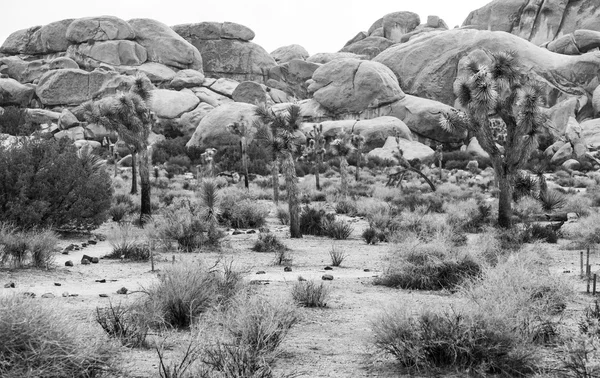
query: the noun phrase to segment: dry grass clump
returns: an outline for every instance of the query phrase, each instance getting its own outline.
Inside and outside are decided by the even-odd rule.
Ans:
[[[564,228],[563,236],[569,239],[576,241],[582,248],[596,244],[600,244],[600,212],[594,211],[587,216],[579,219],[575,227]]]
[[[58,242],[58,238],[56,234],[50,230],[40,229],[34,229],[26,231],[21,231],[9,224],[5,223],[0,223],[0,266],[7,266],[15,268],[22,268],[26,266],[32,266],[38,268],[46,268],[53,264],[55,256],[55,249]]]
[[[447,220],[448,224],[458,231],[469,232],[478,232],[482,230],[485,225],[490,223],[491,217],[491,207],[480,201],[474,199],[470,199],[465,201],[451,202],[444,204],[444,210],[447,214]]]
[[[375,284],[405,289],[430,290],[455,290],[463,281],[479,276],[482,268],[476,258],[463,250],[450,247],[445,239],[439,237],[431,242],[424,242],[412,239],[395,245],[395,250],[390,258],[390,263],[382,276],[376,279]]]
[[[252,248],[253,251],[258,252],[272,252],[285,251],[290,249],[275,235],[269,232],[265,233],[260,233],[257,240]]]
[[[327,301],[330,294],[330,288],[322,282],[318,283],[311,280],[309,281],[297,281],[292,288],[292,299],[298,304],[305,307],[324,307],[327,305]]]
[[[67,378],[90,378],[104,376],[109,371],[114,353],[109,344],[91,338],[71,323],[66,313],[44,306],[36,300],[14,296],[0,297],[0,375],[4,378],[31,378],[44,377]]]
[[[142,241],[142,236],[143,234],[141,230],[136,230],[134,226],[128,223],[121,224],[110,233],[108,240],[112,248],[112,252],[104,257],[117,259],[121,258],[132,261],[147,261],[150,256],[150,251],[147,243]]]
[[[144,290],[148,295],[144,305],[149,313],[152,323],[156,325],[166,325],[178,328],[186,328],[193,324],[199,317],[212,307],[225,302],[232,298],[245,287],[240,273],[232,269],[231,265],[226,265],[221,269],[215,267],[208,267],[203,264],[194,264],[180,263],[166,269],[159,275],[158,282]]]
[[[142,347],[146,346],[146,339],[149,328],[144,315],[137,312],[135,306],[127,307],[120,304],[116,305],[110,304],[106,307],[96,307],[96,322],[100,325],[107,335],[120,341],[123,346],[130,347]]]

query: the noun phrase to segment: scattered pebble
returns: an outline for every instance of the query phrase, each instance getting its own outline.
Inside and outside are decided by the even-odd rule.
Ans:
[[[89,260],[84,258],[84,259],[81,260],[81,264],[84,265],[89,265],[90,263],[90,261]]]
[[[304,277],[300,276],[298,276],[297,280],[301,282],[306,281],[307,281]]]
[[[93,240],[88,240],[87,244],[92,245],[96,245],[97,243],[97,241]]]
[[[333,268],[329,266],[327,266],[323,269],[328,271],[330,270],[333,270]]]
[[[73,261],[69,260],[65,262],[65,266],[71,267],[74,266]]]
[[[266,274],[266,272],[264,271],[259,271],[255,273],[258,275],[261,274]]]
[[[61,286],[61,283],[54,283],[54,286]]]
[[[81,246],[83,248],[85,248],[89,245],[86,243],[82,243]]]
[[[11,282],[6,284],[5,283],[4,288],[15,288],[15,286],[16,286],[14,282]]]
[[[93,258],[90,256],[84,254],[82,257],[82,264],[84,259],[87,260],[89,261],[87,262],[91,262]]]
[[[69,294],[69,297],[77,297],[80,295],[78,294]]]
[[[364,272],[369,272],[372,270],[368,269],[364,269]]]
[[[97,257],[92,257],[91,262],[95,264],[99,263],[99,258]]]
[[[335,278],[332,275],[328,274],[322,276],[322,280],[332,280]]]
[[[237,235],[244,234],[244,233],[238,230],[234,230],[232,233],[232,235]]]
[[[99,294],[99,297],[106,298],[110,296],[107,294]]]
[[[95,282],[100,283],[106,283],[106,279],[98,279],[100,280],[95,280]]]
[[[117,294],[123,294],[121,295],[127,294],[128,290],[127,288],[123,287],[117,290]]]
[[[271,282],[267,280],[252,280],[248,283],[251,285],[267,285]]]
[[[50,293],[46,293],[41,296],[43,298],[53,298],[55,297],[54,294]]]
[[[258,232],[255,230],[250,230],[245,233],[247,234],[254,234]]]
[[[284,272],[292,272],[292,268],[290,267],[284,267]]]
[[[63,292],[62,295],[62,297],[69,297],[69,293],[67,292]]]
[[[68,255],[69,253],[69,251],[65,250],[61,253],[64,255]]]
[[[36,296],[36,294],[31,292],[24,292],[23,295],[31,298],[35,298]]]

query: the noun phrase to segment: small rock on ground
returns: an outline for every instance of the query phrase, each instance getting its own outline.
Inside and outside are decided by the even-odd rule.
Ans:
[[[322,280],[332,280],[334,279],[332,275],[327,274],[322,276]]]

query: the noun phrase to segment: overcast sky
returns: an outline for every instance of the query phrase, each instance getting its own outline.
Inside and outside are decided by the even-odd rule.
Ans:
[[[132,0],[1,0],[0,19],[0,39],[2,43],[14,31],[63,19],[105,15],[112,15],[127,20],[134,18],[152,18],[169,25],[207,21],[227,21],[240,23],[252,29],[256,35],[254,41],[270,52],[283,45],[299,44],[305,47],[311,55],[320,52],[331,52],[340,50],[345,43],[360,31],[365,31],[378,19],[388,13],[399,11],[411,11],[419,14],[422,23],[426,21],[428,15],[436,15],[444,19],[450,28],[461,24],[471,11],[480,8],[492,0],[418,0],[414,1],[396,0],[294,0]]]

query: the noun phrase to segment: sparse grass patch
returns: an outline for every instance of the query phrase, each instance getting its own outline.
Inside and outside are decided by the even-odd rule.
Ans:
[[[323,225],[325,235],[334,239],[339,240],[343,240],[348,239],[354,230],[351,224],[345,221],[341,220],[337,220],[326,220]]]
[[[299,281],[294,284],[292,288],[292,299],[298,304],[305,307],[326,307],[328,298],[330,294],[330,289],[323,282],[317,283],[311,280],[309,281]]]
[[[55,249],[58,242],[58,238],[56,234],[50,230],[38,229],[33,229],[26,231],[20,231],[9,224],[0,222],[0,266],[9,266],[15,268],[22,268],[28,265],[37,268],[46,268],[50,266],[54,263],[55,253]]]
[[[140,232],[136,232],[135,227],[128,223],[124,223],[119,225],[117,229],[114,229],[109,238],[109,242],[112,248],[111,254],[106,255],[107,258],[116,259],[122,258],[133,261],[147,261],[150,256],[150,251],[148,245],[140,240]]]
[[[120,304],[114,305],[109,302],[109,306],[103,308],[97,307],[95,320],[109,336],[118,340],[126,347],[142,347],[146,346],[146,339],[148,332],[148,326],[143,316],[131,308],[128,308]]]
[[[333,244],[329,252],[329,253],[331,260],[331,265],[337,267],[341,265],[344,260],[347,256],[343,251],[339,249],[334,245]]]

